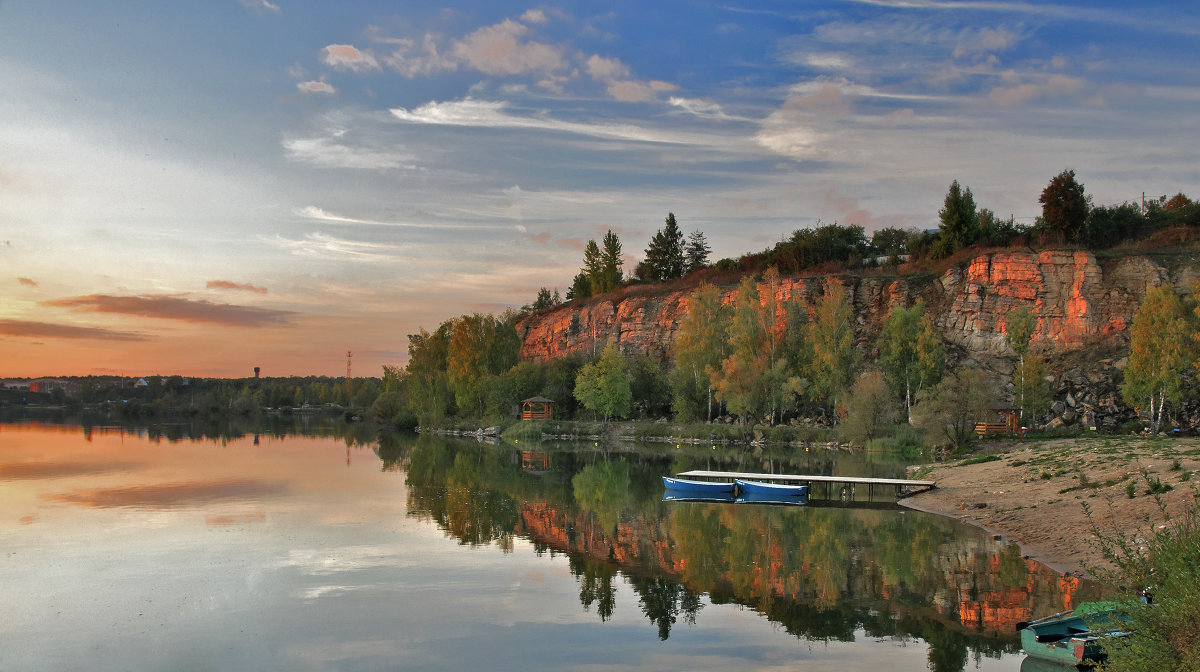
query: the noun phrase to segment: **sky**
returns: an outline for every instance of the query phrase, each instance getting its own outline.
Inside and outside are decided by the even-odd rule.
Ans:
[[[383,364],[404,365],[409,335],[469,312],[497,313],[532,303],[540,286],[565,291],[580,268],[585,244],[611,230],[621,238],[628,274],[669,212],[684,232],[703,231],[716,259],[762,251],[799,229],[822,224],[931,228],[953,179],[972,189],[978,205],[1027,225],[1040,213],[1039,194],[1054,175],[1071,168],[1097,205],[1182,193],[1200,197],[1200,5],[1193,2],[1025,2],[1001,0],[837,0],[777,2],[568,2],[555,4],[218,0],[191,3],[0,0],[0,377],[106,374],[216,376],[345,375],[349,350],[355,376],[379,376]]]

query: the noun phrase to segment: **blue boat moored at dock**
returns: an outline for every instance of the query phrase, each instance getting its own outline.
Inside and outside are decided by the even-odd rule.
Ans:
[[[733,496],[735,485],[732,481],[728,482],[702,481],[677,478],[662,476],[664,486],[669,490],[692,493],[699,493],[713,495],[723,494]]]
[[[801,497],[807,497],[809,485],[793,485],[769,483],[765,482],[741,479],[733,479],[739,495],[766,495],[772,498]]]

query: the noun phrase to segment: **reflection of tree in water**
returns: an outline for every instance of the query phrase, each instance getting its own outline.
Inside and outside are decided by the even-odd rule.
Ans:
[[[603,530],[608,534],[614,533],[617,524],[630,499],[630,480],[628,464],[622,461],[606,462],[585,467],[572,478],[573,491],[576,503],[584,510],[595,515],[599,521]]]
[[[571,573],[579,579],[580,589],[580,601],[585,611],[589,610],[594,602],[597,606],[597,612],[602,622],[608,620],[612,615],[615,608],[616,592],[613,581],[617,574],[616,568],[606,563],[591,563],[577,556],[570,556],[569,561]]]
[[[639,604],[644,615],[657,626],[660,640],[667,640],[672,626],[676,623],[678,615],[682,615],[687,623],[694,625],[701,606],[699,595],[671,579],[655,577],[632,577],[631,582],[632,588],[639,596]]]
[[[970,652],[986,656],[1017,648],[1011,621],[1035,618],[1031,612],[1085,597],[1072,586],[1060,585],[1057,574],[1023,560],[1018,547],[999,544],[948,519],[913,512],[817,506],[781,507],[663,502],[660,476],[674,457],[624,453],[615,461],[588,449],[556,451],[552,470],[534,475],[521,472],[519,452],[469,442],[422,436],[405,452],[410,514],[428,517],[465,544],[510,543],[514,533],[531,540],[535,549],[566,552],[578,581],[580,606],[607,621],[612,617],[621,579],[637,592],[640,609],[665,639],[681,616],[693,621],[705,593],[713,604],[734,603],[750,606],[800,639],[853,641],[857,636],[919,638],[929,643],[930,665],[937,670],[959,669]]]

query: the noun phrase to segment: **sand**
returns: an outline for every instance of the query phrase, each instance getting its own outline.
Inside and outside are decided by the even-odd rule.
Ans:
[[[1154,527],[1169,523],[1153,496],[1147,494],[1149,477],[1174,488],[1159,495],[1172,522],[1195,505],[1200,473],[1200,438],[1101,436],[1047,441],[989,441],[969,458],[910,468],[910,477],[937,481],[936,489],[901,500],[905,506],[956,518],[1021,544],[1024,554],[1060,572],[1083,576],[1095,576],[1095,570],[1110,567],[1095,544],[1097,528],[1108,535],[1121,530],[1136,540],[1145,539]],[[999,460],[971,464],[972,459],[993,453]],[[1128,484],[1133,484],[1135,497],[1128,497]],[[1085,511],[1084,502],[1092,510],[1090,520]]]

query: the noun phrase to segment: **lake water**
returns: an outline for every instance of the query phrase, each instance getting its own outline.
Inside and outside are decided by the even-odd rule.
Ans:
[[[403,436],[375,440],[360,427],[316,429],[290,426],[256,433],[175,425],[148,429],[25,422],[0,423],[0,604],[0,670],[774,670],[1018,670],[1023,665],[1013,624],[1070,607],[1093,589],[1021,557],[1018,549],[955,521],[869,502],[801,507],[663,502],[660,476],[692,467],[892,475],[902,466],[848,455],[810,454],[786,462],[770,461],[731,447],[710,452],[651,446],[632,451],[588,445],[490,445],[461,439]]]

